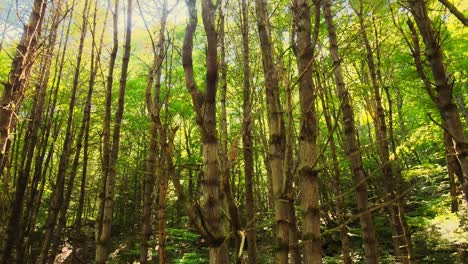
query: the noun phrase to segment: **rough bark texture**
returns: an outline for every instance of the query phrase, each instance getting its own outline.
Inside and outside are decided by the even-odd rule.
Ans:
[[[315,100],[316,97],[314,85],[312,81],[312,74],[313,48],[311,38],[311,23],[310,6],[306,0],[293,0],[293,13],[297,38],[297,64],[299,75],[299,94],[301,110],[301,120],[299,140],[299,174],[301,177],[300,189],[301,187],[301,205],[303,212],[303,223],[302,232],[304,259],[304,263],[322,263],[321,253],[320,230],[319,192],[318,171],[316,167],[317,162],[317,148],[318,124],[316,115]]]
[[[216,9],[211,0],[202,0],[202,18],[207,41],[206,62],[206,84],[204,92],[200,91],[195,81],[194,74],[192,57],[193,43],[193,37],[197,23],[197,12],[195,0],[185,0],[189,11],[189,23],[186,28],[183,49],[183,65],[184,69],[186,86],[191,95],[194,108],[196,115],[196,120],[201,132],[203,149],[204,171],[204,218],[206,222],[205,232],[209,247],[210,263],[228,263],[227,245],[224,242],[226,236],[225,231],[224,219],[221,212],[221,175],[218,164],[218,144],[216,124],[216,100],[218,71],[217,56],[217,33],[215,29],[215,19]]]
[[[26,85],[30,75],[35,59],[46,11],[47,1],[43,0],[34,0],[33,6],[28,23],[24,25],[24,29],[22,37],[16,49],[16,53],[13,59],[10,72],[7,81],[4,85],[3,93],[0,99],[0,175],[2,175],[4,167],[7,162],[9,149],[12,137],[11,132],[15,127],[18,120],[17,113],[23,102]],[[6,259],[10,257],[10,253],[4,255],[3,261],[7,261]],[[9,250],[9,245],[4,247]]]
[[[100,205],[100,211],[102,211],[102,218],[98,220],[98,227],[103,227],[97,232],[96,243],[96,255],[95,260],[97,264],[105,263],[110,245],[111,228],[113,212],[114,189],[116,172],[116,166],[119,152],[120,140],[120,132],[124,109],[124,103],[128,68],[130,57],[132,28],[133,0],[128,0],[126,8],[127,12],[126,28],[124,50],[121,73],[119,83],[119,91],[117,107],[113,124],[112,139],[112,145],[110,141],[103,143],[108,145],[105,149],[104,155],[108,157],[104,160],[109,164],[104,164],[103,171],[103,175],[105,179],[104,186],[104,198]],[[112,78],[113,70],[110,70],[107,90],[106,103],[106,108],[109,106],[106,110],[106,119],[111,117],[107,111],[110,111],[111,94],[112,86]],[[117,39],[117,26],[118,0],[117,0],[114,11],[114,45],[116,45]],[[116,60],[113,56],[117,50],[114,46],[111,56],[111,62]],[[105,126],[110,124],[110,120],[104,120],[109,122]],[[110,126],[105,129],[110,131]]]
[[[256,0],[255,3],[257,18],[257,25],[262,53],[263,69],[264,74],[269,132],[269,143],[268,158],[271,169],[274,200],[275,218],[274,216],[276,234],[275,235],[275,253],[276,263],[280,263],[284,264],[288,263],[289,241],[289,202],[286,187],[286,178],[284,172],[283,163],[286,148],[285,127],[282,108],[280,100],[279,81],[278,71],[275,62],[272,45],[271,35],[266,3],[262,0]]]
[[[340,235],[342,246],[343,262],[346,264],[351,264],[352,260],[350,254],[350,244],[348,236],[348,228],[346,223],[344,198],[342,186],[341,171],[339,160],[338,161],[337,146],[334,137],[330,136],[329,138],[330,150],[332,158],[333,164],[333,187],[335,195],[336,203],[335,201],[337,219],[340,226]],[[325,119],[328,133],[332,136],[334,132],[334,128],[332,123],[332,119],[329,107],[327,93],[324,86],[320,84],[320,80],[317,81],[320,91],[319,91],[321,98],[323,112]]]
[[[250,57],[249,48],[249,35],[248,6],[247,0],[242,0],[241,7],[242,35],[242,47],[243,55],[242,59],[243,69],[243,134],[242,138],[243,146],[244,163],[245,185],[245,195],[247,211],[247,220],[248,224],[246,230],[248,249],[248,264],[255,264],[257,261],[256,253],[257,247],[256,248],[255,213],[256,209],[255,205],[253,180],[254,174],[253,148],[252,129],[252,108],[251,97],[250,74],[250,66],[249,61]]]
[[[349,92],[346,88],[342,72],[341,64],[341,60],[338,49],[338,44],[331,8],[331,0],[324,0],[323,5],[324,15],[327,26],[330,43],[330,56],[335,66],[334,73],[337,94],[341,101],[341,106],[344,138],[345,140],[345,153],[351,165],[356,192],[358,211],[363,236],[363,240],[365,252],[365,261],[369,264],[378,264],[378,259],[377,240],[371,213],[369,210],[368,193],[368,186],[361,158],[361,154],[360,147],[357,140],[357,132],[355,128],[354,113],[351,104],[351,100]]]
[[[385,114],[382,101],[381,83],[379,83],[379,78],[381,81],[380,69],[374,57],[374,53],[368,35],[366,23],[364,16],[363,1],[360,1],[360,6],[359,10],[355,10],[358,15],[362,39],[364,43],[366,54],[366,61],[369,71],[374,98],[370,110],[374,125],[378,156],[379,156],[379,165],[382,171],[385,194],[384,199],[388,205],[394,250],[394,254],[397,259],[403,263],[410,263],[408,251],[409,246],[405,243],[405,237],[400,219],[405,218],[398,209],[400,201],[397,197],[398,193],[396,186],[396,181],[398,181],[393,173],[392,164],[390,157],[389,144]],[[379,57],[379,44],[376,45],[377,55]],[[376,32],[376,42],[380,41]]]
[[[441,39],[438,32],[433,28],[432,23],[429,17],[425,0],[408,0],[409,8],[414,18],[425,45],[425,57],[427,58],[435,87],[435,91],[429,90],[428,92],[438,109],[444,124],[444,128],[451,136],[463,174],[461,181],[463,191],[468,201],[468,143],[464,134],[464,130],[457,107],[453,99],[453,84],[448,75],[446,69],[444,62],[441,44]]]

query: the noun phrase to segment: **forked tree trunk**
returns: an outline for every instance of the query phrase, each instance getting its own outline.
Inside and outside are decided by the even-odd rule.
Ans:
[[[440,33],[435,30],[429,17],[425,0],[408,0],[410,10],[415,20],[425,45],[425,54],[429,64],[435,86],[435,91],[429,89],[428,92],[438,109],[444,124],[444,128],[451,136],[463,174],[461,181],[463,191],[468,201],[468,143],[464,134],[464,130],[457,107],[453,100],[453,84],[448,75],[446,69],[446,65],[444,64]],[[413,30],[413,35],[416,33]]]
[[[217,33],[215,29],[215,19],[216,9],[211,0],[202,0],[202,18],[207,40],[206,71],[206,84],[204,93],[199,89],[195,81],[192,57],[193,43],[193,37],[197,23],[197,12],[195,0],[186,0],[189,13],[189,23],[186,28],[183,49],[183,65],[184,69],[186,86],[191,95],[193,105],[195,110],[197,123],[201,131],[203,150],[203,157],[205,165],[204,180],[204,215],[207,225],[205,229],[209,246],[210,264],[214,264],[229,263],[228,257],[227,246],[225,242],[225,228],[224,219],[221,212],[222,205],[220,201],[221,193],[221,175],[218,165],[218,144],[216,124],[216,101],[218,68],[217,59]]]
[[[336,89],[338,97],[341,101],[342,120],[345,143],[345,153],[350,163],[352,171],[355,186],[358,209],[363,239],[365,254],[365,260],[367,264],[378,264],[378,259],[377,241],[371,212],[369,211],[368,192],[368,187],[363,165],[360,148],[357,139],[357,132],[355,127],[354,114],[351,103],[350,95],[345,85],[341,65],[341,59],[339,54],[337,37],[331,10],[331,0],[324,0],[323,5],[324,15],[327,26],[330,45],[330,55],[334,65],[334,74],[336,85]]]
[[[274,247],[276,263],[288,264],[289,240],[289,226],[288,222],[289,216],[289,203],[286,182],[287,181],[284,173],[283,162],[285,155],[286,146],[285,127],[280,97],[278,72],[273,53],[272,42],[268,15],[266,3],[262,0],[256,0],[255,3],[257,18],[257,25],[262,53],[263,69],[265,81],[266,101],[267,107],[269,134],[269,148],[268,153],[269,164],[271,171],[275,214],[274,218],[275,226],[275,243]]]

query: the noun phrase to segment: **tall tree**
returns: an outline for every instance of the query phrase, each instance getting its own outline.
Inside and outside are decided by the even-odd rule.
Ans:
[[[271,169],[275,214],[274,218],[275,224],[275,253],[276,263],[280,263],[284,264],[288,263],[289,241],[289,227],[288,222],[289,216],[288,193],[286,187],[286,176],[284,172],[283,163],[285,155],[285,145],[286,141],[284,120],[280,97],[279,80],[278,72],[273,53],[273,46],[271,36],[270,25],[266,3],[262,0],[255,0],[255,6],[257,17],[257,24],[262,54],[263,70],[265,82],[266,101],[267,107],[269,135],[269,141],[268,158]]]
[[[100,204],[100,211],[102,211],[102,218],[98,219],[98,228],[101,227],[101,229],[97,229],[96,244],[96,253],[95,260],[97,264],[105,263],[106,261],[110,244],[111,229],[113,213],[113,207],[115,179],[117,172],[116,166],[119,153],[121,124],[122,124],[125,102],[125,95],[127,82],[128,68],[130,59],[132,30],[133,0],[128,0],[126,8],[126,27],[124,48],[124,52],[122,60],[122,66],[119,84],[118,102],[113,124],[112,137],[112,145],[110,142],[110,133],[108,141],[104,141],[104,152],[103,154],[106,158],[102,160],[107,163],[103,164],[103,183],[104,196]],[[110,109],[112,98],[112,85],[113,81],[112,76],[113,72],[110,69],[106,91],[106,114],[104,126],[105,131],[110,132]],[[119,7],[118,0],[116,0],[114,12],[114,45],[111,56],[111,64],[115,63],[115,57],[117,49],[115,45],[118,44],[117,38],[118,16]]]
[[[312,70],[312,65],[314,58],[313,52],[315,43],[313,44],[311,38],[312,33],[311,23],[310,7],[307,0],[293,0],[293,13],[297,38],[296,50],[297,56],[297,64],[299,76],[299,94],[301,110],[301,120],[299,140],[299,173],[301,177],[301,205],[303,212],[303,221],[302,236],[304,247],[304,263],[322,263],[321,252],[320,234],[319,185],[318,179],[319,173],[316,167],[317,161],[317,148],[318,124],[315,103],[316,93],[312,78],[313,74]]]
[[[358,210],[363,238],[365,253],[365,259],[366,263],[371,264],[378,263],[378,259],[377,240],[371,212],[369,211],[368,192],[368,186],[362,161],[360,146],[357,140],[357,133],[354,118],[354,112],[351,104],[351,100],[349,91],[346,87],[343,76],[341,63],[342,63],[338,47],[338,41],[331,8],[331,0],[323,0],[323,10],[328,32],[329,41],[330,56],[333,62],[334,68],[333,74],[335,78],[336,90],[338,97],[341,101],[340,105],[340,109],[342,113],[342,121],[345,143],[345,152],[351,166],[356,194]]]
[[[18,263],[23,261],[23,240],[25,221],[21,224],[23,204],[25,197],[25,193],[31,173],[34,153],[38,144],[42,119],[42,114],[45,102],[47,87],[49,80],[58,27],[61,16],[61,1],[59,1],[57,7],[53,12],[51,23],[50,33],[47,42],[47,47],[42,57],[41,71],[34,95],[33,104],[31,115],[31,120],[28,124],[25,136],[28,139],[23,146],[23,156],[18,174],[15,192],[15,198],[12,202],[11,207],[11,212],[7,227],[7,238],[5,242],[2,262],[9,262],[11,251],[16,245]],[[2,160],[5,157],[0,155]]]
[[[425,50],[426,58],[429,63],[429,67],[431,71],[434,84],[435,88],[428,90],[430,96],[437,107],[443,121],[443,127],[451,136],[463,174],[462,183],[463,191],[468,198],[468,144],[464,132],[464,128],[459,113],[458,109],[453,99],[453,82],[447,73],[447,67],[444,61],[440,32],[435,30],[428,13],[427,3],[423,0],[408,0],[407,3],[416,23],[425,45]]]
[[[12,132],[16,125],[18,120],[18,112],[23,102],[25,89],[30,76],[31,70],[34,64],[39,43],[46,11],[47,1],[43,0],[34,0],[28,23],[24,25],[24,29],[22,37],[16,48],[16,52],[11,65],[11,69],[8,75],[8,79],[5,83],[2,95],[0,99],[0,176],[2,173],[7,160],[12,137]],[[11,256],[5,255],[4,259]]]
[[[249,44],[249,28],[248,5],[248,0],[241,0],[242,51],[243,81],[243,132],[242,137],[244,161],[245,189],[245,196],[247,211],[247,222],[249,223],[247,227],[248,259],[248,264],[253,264],[257,262],[257,258],[256,254],[257,249],[256,242],[256,229],[255,213],[256,209],[255,205],[253,180],[254,174],[253,144],[252,133],[252,103],[250,79],[251,75]]]
[[[182,55],[186,86],[191,96],[196,116],[196,121],[201,131],[203,150],[203,156],[205,165],[204,178],[204,209],[208,226],[206,230],[210,237],[208,241],[209,245],[210,263],[228,263],[227,245],[224,242],[226,234],[225,233],[224,220],[221,211],[221,201],[220,203],[221,191],[220,184],[221,176],[218,165],[218,144],[216,124],[216,102],[218,70],[217,53],[217,45],[218,41],[215,26],[215,22],[216,8],[211,0],[202,0],[202,18],[207,41],[206,60],[206,78],[205,91],[201,91],[195,81],[192,56],[193,46],[193,37],[197,24],[197,15],[196,0],[186,0],[186,4],[189,12],[189,22],[186,28]]]

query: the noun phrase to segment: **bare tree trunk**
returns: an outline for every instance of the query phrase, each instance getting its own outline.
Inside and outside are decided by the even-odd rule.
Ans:
[[[457,107],[453,100],[453,83],[447,74],[443,59],[443,53],[441,45],[441,39],[438,32],[433,28],[432,23],[428,15],[427,7],[424,0],[408,0],[410,10],[415,20],[425,45],[425,53],[429,63],[435,85],[435,91],[430,87],[427,91],[436,105],[442,118],[444,124],[444,128],[451,136],[463,174],[461,181],[463,191],[468,201],[468,144],[464,134],[464,130]],[[418,39],[414,27],[412,31],[413,39]],[[408,23],[411,29],[412,22],[410,20]]]
[[[358,16],[363,40],[366,52],[366,59],[372,83],[374,98],[374,103],[371,108],[375,108],[372,115],[374,124],[377,148],[380,159],[379,164],[382,170],[385,192],[386,192],[384,200],[389,203],[388,207],[390,218],[390,222],[392,229],[392,236],[394,248],[394,253],[396,258],[403,263],[410,263],[408,251],[408,247],[404,240],[403,228],[400,219],[405,217],[404,215],[400,217],[401,211],[398,210],[400,201],[397,198],[397,191],[395,184],[397,180],[393,173],[392,166],[390,159],[389,142],[387,134],[387,126],[385,118],[385,114],[382,102],[381,88],[379,84],[380,69],[376,65],[371,45],[368,37],[363,14],[363,1],[361,0],[359,10],[355,10]],[[379,51],[379,47],[377,44],[377,54]]]
[[[157,43],[153,43],[153,63],[149,71],[146,92],[146,102],[148,111],[152,121],[151,130],[150,149],[148,159],[145,166],[144,199],[144,205],[141,248],[140,259],[140,263],[147,263],[148,253],[148,243],[151,233],[151,212],[156,169],[158,161],[158,154],[163,146],[162,130],[162,126],[160,118],[160,93],[162,66],[165,56],[165,37],[166,23],[168,12],[167,1],[164,0],[160,22],[160,28]],[[166,254],[164,246],[164,241],[161,245],[161,238],[159,235],[159,255],[160,263],[165,263],[165,259]],[[165,200],[165,194],[160,193],[159,200],[159,207],[164,206]],[[163,168],[159,168],[161,178],[165,172]],[[162,161],[163,157],[159,157],[159,165],[163,165]],[[159,227],[163,227],[163,223],[159,222]],[[160,214],[164,214],[164,212],[159,212],[158,216],[161,217]],[[165,185],[160,187],[168,189]],[[154,94],[151,93],[154,88]],[[162,182],[160,178],[160,183]]]
[[[51,203],[46,222],[46,231],[42,243],[41,252],[38,258],[38,263],[42,263],[44,264],[48,261],[49,251],[53,237],[59,211],[62,206],[64,198],[64,190],[67,170],[69,162],[71,149],[73,138],[72,128],[77,91],[79,82],[84,41],[87,29],[87,17],[86,12],[88,8],[88,1],[86,1],[83,12],[83,22],[81,32],[79,48],[76,61],[76,66],[74,74],[69,107],[64,143],[63,144],[63,148],[60,156],[58,170],[55,184],[55,188],[52,194]]]
[[[369,210],[368,193],[368,186],[362,162],[360,147],[357,140],[357,133],[354,120],[354,114],[350,100],[351,100],[349,92],[346,88],[342,74],[341,61],[338,48],[338,44],[335,27],[333,21],[333,16],[331,10],[331,0],[324,0],[323,5],[324,15],[327,26],[330,45],[330,55],[335,66],[334,73],[338,97],[342,100],[341,105],[343,127],[345,142],[345,153],[351,165],[356,192],[358,211],[363,235],[365,254],[365,261],[369,264],[378,264],[378,258],[377,241],[371,213]]]
[[[225,45],[225,15],[223,10],[226,3],[224,0],[219,3],[219,24],[218,35],[220,50],[220,67],[221,105],[221,133],[220,148],[222,153],[220,153],[221,157],[222,179],[222,189],[230,217],[230,222],[235,244],[234,257],[235,255],[235,263],[240,264],[241,262],[241,255],[239,255],[241,243],[241,235],[240,237],[241,226],[239,212],[235,200],[232,189],[230,176],[231,164],[237,155],[237,147],[236,142],[233,143],[231,151],[228,154],[228,137],[227,114],[226,108],[227,88],[227,69]],[[236,155],[231,155],[232,153],[236,153]]]
[[[104,194],[104,199],[100,206],[102,213],[102,219],[98,219],[99,225],[103,227],[97,235],[96,254],[95,258],[96,264],[102,264],[106,262],[107,257],[110,244],[111,229],[113,212],[114,189],[116,172],[116,166],[119,152],[121,127],[124,109],[124,103],[129,62],[130,58],[132,29],[133,0],[128,0],[126,8],[127,15],[124,50],[120,80],[119,81],[119,90],[117,110],[115,116],[114,124],[112,134],[112,145],[110,145],[110,137],[107,143],[109,144],[105,150],[108,151],[107,156],[107,160],[108,164],[104,164],[103,173],[105,177]],[[114,45],[117,43],[117,26],[118,0],[115,5],[114,14]],[[111,93],[112,87],[112,77],[113,71],[110,70],[109,75],[110,81],[108,81],[107,93]],[[110,106],[111,94],[106,98],[106,107]],[[113,52],[111,56],[115,54]],[[115,62],[115,58],[112,60]],[[116,52],[117,50],[114,46]]]
[[[241,3],[242,45],[242,50],[243,54],[242,58],[243,70],[243,135],[242,139],[243,145],[244,164],[245,184],[245,195],[247,211],[247,224],[246,229],[248,249],[248,264],[255,264],[257,261],[256,230],[255,211],[256,211],[254,195],[254,185],[253,181],[254,173],[253,148],[252,129],[252,105],[250,79],[251,68],[249,62],[250,58],[249,45],[249,32],[248,9],[248,0],[242,0]]]
[[[93,31],[93,46],[91,52],[91,57],[90,78],[88,84],[88,92],[85,104],[85,114],[83,117],[84,130],[83,149],[83,163],[80,187],[80,193],[75,222],[75,228],[78,234],[80,233],[82,222],[86,189],[86,183],[88,162],[90,125],[92,98],[97,74],[100,63],[101,55],[103,44],[104,31],[106,30],[108,14],[108,8],[106,11],[104,18],[104,22],[99,40],[99,47],[94,35],[96,32],[96,21],[98,9],[98,1],[95,2],[92,33]]]
[[[26,216],[22,218],[22,214],[24,198],[30,176],[36,147],[40,147],[40,133],[42,118],[42,114],[45,102],[47,87],[50,76],[50,72],[53,56],[60,16],[60,6],[61,2],[59,2],[56,10],[54,10],[51,20],[50,34],[47,40],[47,47],[45,53],[42,57],[42,62],[40,65],[40,76],[37,83],[32,106],[30,122],[28,124],[24,139],[23,150],[23,154],[17,176],[16,181],[15,198],[11,204],[11,212],[7,227],[7,235],[6,244],[4,250],[4,259],[2,260],[7,262],[12,249],[16,246],[16,262],[21,263],[24,261],[24,236],[26,233],[27,219],[28,212],[26,212]]]
[[[322,107],[325,119],[328,132],[330,136],[329,138],[330,150],[332,158],[333,164],[333,187],[335,195],[336,214],[340,228],[340,236],[342,245],[343,261],[346,264],[351,264],[352,260],[350,254],[350,244],[348,236],[348,228],[346,222],[344,203],[344,196],[342,188],[341,180],[341,171],[337,153],[337,148],[333,134],[334,134],[334,128],[332,122],[332,118],[330,112],[326,89],[328,89],[323,85],[321,85],[321,80],[317,77],[317,83],[319,87],[320,98],[322,103]]]
[[[285,155],[286,144],[284,119],[280,100],[279,81],[278,71],[273,54],[271,35],[269,21],[266,4],[263,0],[256,0],[255,3],[257,18],[257,23],[262,53],[263,69],[264,73],[269,133],[269,148],[268,153],[272,176],[272,182],[274,197],[275,218],[274,216],[276,234],[275,235],[275,253],[276,263],[288,264],[289,240],[289,226],[288,222],[289,216],[289,207],[288,194],[286,188],[286,178],[284,173],[283,162]]]
[[[11,132],[15,128],[17,121],[17,113],[21,106],[23,101],[26,84],[29,78],[35,59],[39,41],[45,16],[47,1],[43,0],[34,0],[33,6],[28,23],[24,25],[24,31],[21,39],[16,49],[16,53],[13,59],[10,72],[7,81],[4,85],[3,93],[0,99],[0,175],[2,175],[4,167],[7,162],[9,149],[12,137]],[[1,262],[6,262],[11,256],[11,246],[5,245],[6,250]]]
[[[195,81],[192,61],[193,37],[197,23],[197,12],[195,0],[186,0],[189,12],[189,23],[186,29],[183,48],[183,64],[185,75],[186,86],[191,95],[196,115],[197,123],[201,131],[205,166],[204,181],[204,210],[207,226],[204,231],[209,235],[208,239],[210,259],[211,264],[220,263],[228,263],[227,245],[224,243],[225,237],[224,219],[221,213],[221,204],[220,200],[221,194],[220,181],[221,177],[218,165],[218,144],[216,126],[216,101],[218,68],[217,61],[217,34],[215,28],[215,19],[216,9],[210,0],[202,0],[202,17],[207,39],[206,71],[206,86],[204,92],[200,91]]]
[[[316,168],[317,160],[317,147],[318,125],[315,104],[315,89],[312,79],[312,69],[311,65],[313,61],[313,45],[311,39],[311,22],[310,7],[307,1],[303,0],[293,0],[293,13],[297,38],[297,64],[299,76],[299,94],[301,109],[301,121],[299,141],[299,174],[301,177],[301,205],[303,212],[303,219],[302,236],[304,247],[304,263],[322,263],[321,253],[320,230],[319,192],[318,171]]]

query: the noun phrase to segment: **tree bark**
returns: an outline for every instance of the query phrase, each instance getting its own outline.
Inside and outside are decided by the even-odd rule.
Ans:
[[[228,263],[227,245],[224,243],[225,237],[224,219],[221,213],[221,204],[220,200],[221,194],[221,176],[218,165],[218,144],[216,124],[216,101],[218,68],[217,61],[217,33],[215,29],[215,19],[216,9],[210,0],[202,0],[202,18],[207,40],[206,69],[206,79],[205,90],[203,93],[197,86],[194,75],[192,56],[193,44],[193,37],[197,23],[197,12],[195,0],[186,0],[189,13],[189,23],[186,28],[182,55],[186,86],[191,96],[196,115],[196,121],[201,131],[203,150],[203,157],[205,165],[204,178],[204,213],[207,225],[205,229],[209,246],[210,263]]]
[[[299,140],[299,174],[301,177],[301,205],[303,212],[303,223],[302,232],[304,259],[304,263],[322,263],[320,235],[319,184],[318,179],[319,173],[316,167],[317,161],[317,148],[318,124],[315,105],[316,92],[312,79],[312,71],[313,53],[314,47],[311,40],[311,23],[310,6],[306,0],[293,0],[293,13],[297,38],[297,64],[299,76],[299,94],[301,110],[301,120]]]
[[[103,173],[105,179],[104,198],[100,205],[100,209],[102,212],[102,219],[98,219],[99,224],[103,228],[98,233],[96,241],[96,254],[95,258],[96,264],[102,264],[106,262],[108,252],[110,245],[111,229],[113,213],[114,191],[116,173],[116,166],[119,153],[120,139],[120,134],[125,102],[125,96],[128,68],[130,58],[132,29],[133,0],[128,0],[126,8],[127,14],[124,50],[121,73],[119,83],[119,90],[117,107],[112,134],[112,145],[110,145],[110,137],[106,149],[107,153],[107,160],[108,164],[104,164]],[[106,101],[106,106],[110,108],[112,84],[112,78],[113,70],[109,70],[108,83]],[[117,45],[117,39],[118,0],[115,5],[114,14],[114,45]],[[117,48],[114,46],[111,62],[115,60],[114,54],[116,55]],[[106,118],[111,116],[106,113]],[[110,112],[110,109],[105,110]],[[106,157],[106,152],[103,153]],[[109,123],[104,125],[111,125]]]
[[[453,100],[453,83],[450,79],[446,71],[446,67],[443,60],[443,53],[440,41],[439,33],[433,28],[432,23],[429,17],[427,7],[424,0],[408,0],[409,8],[415,20],[425,45],[425,55],[429,63],[432,75],[435,85],[435,92],[429,89],[428,92],[438,109],[444,124],[444,128],[451,136],[463,174],[461,181],[463,191],[468,201],[468,143],[464,134],[464,128],[456,105]]]
[[[3,175],[3,170],[8,159],[8,154],[12,136],[11,133],[15,127],[18,119],[17,113],[21,107],[24,97],[27,82],[30,76],[31,70],[34,64],[46,11],[47,1],[43,0],[34,0],[33,6],[28,23],[24,25],[24,31],[21,39],[16,49],[16,53],[13,59],[8,79],[4,85],[3,93],[0,99],[0,175]],[[5,262],[10,258],[10,252],[5,253],[2,261]],[[10,246],[4,246],[9,251]]]
[[[275,255],[276,263],[284,264],[288,263],[289,242],[289,205],[288,194],[286,188],[286,178],[284,173],[283,162],[285,155],[286,146],[285,127],[282,108],[280,100],[279,81],[277,66],[275,64],[275,59],[273,55],[273,51],[269,21],[266,3],[262,0],[255,0],[255,6],[257,17],[257,25],[262,53],[263,69],[265,81],[266,100],[267,106],[269,134],[269,143],[268,158],[272,176],[272,185],[273,189],[275,214],[274,218],[276,234],[275,235]]]
[[[342,186],[341,171],[340,164],[338,159],[336,142],[333,135],[334,133],[334,128],[332,122],[332,118],[330,112],[326,89],[326,87],[320,84],[321,80],[317,77],[317,81],[319,88],[319,92],[327,128],[327,130],[330,136],[329,138],[330,150],[333,163],[333,187],[335,195],[336,214],[340,228],[340,235],[342,246],[343,262],[346,264],[351,264],[352,260],[350,254],[350,244],[348,236],[348,228],[346,222],[344,203],[344,196]]]
[[[251,71],[249,60],[250,60],[249,43],[248,0],[242,0],[241,3],[242,46],[243,84],[243,133],[242,137],[244,161],[245,187],[245,195],[247,211],[247,223],[246,230],[248,249],[248,264],[254,264],[257,262],[256,229],[255,213],[256,211],[254,194],[254,185],[253,181],[254,173],[253,147],[252,130],[252,105],[250,79]]]
[[[65,183],[67,170],[69,163],[73,137],[72,129],[76,99],[80,75],[82,57],[83,51],[84,41],[87,29],[87,17],[86,12],[88,8],[88,1],[86,1],[83,11],[83,22],[81,30],[79,49],[76,60],[76,65],[74,73],[68,112],[68,116],[64,141],[62,150],[59,161],[58,170],[55,182],[55,188],[52,194],[51,203],[47,217],[46,224],[46,229],[44,237],[42,241],[41,251],[37,262],[44,264],[49,261],[49,251],[53,237],[55,227],[57,223],[57,219],[60,209],[63,205]]]
[[[458,10],[454,4],[453,4],[448,0],[439,0],[439,2],[447,8],[464,26],[468,26],[468,19],[463,13]]]
[[[345,85],[341,65],[341,59],[339,54],[337,37],[331,10],[331,0],[324,0],[323,5],[324,15],[327,26],[330,43],[330,55],[334,65],[334,74],[336,85],[336,89],[338,96],[342,102],[341,103],[343,130],[345,141],[345,153],[350,163],[353,174],[354,185],[355,184],[359,218],[363,235],[363,240],[365,252],[365,261],[369,264],[378,264],[378,258],[377,241],[371,212],[369,211],[368,192],[368,187],[363,165],[360,148],[357,139],[357,132],[355,127],[354,114],[351,104],[350,94]]]

